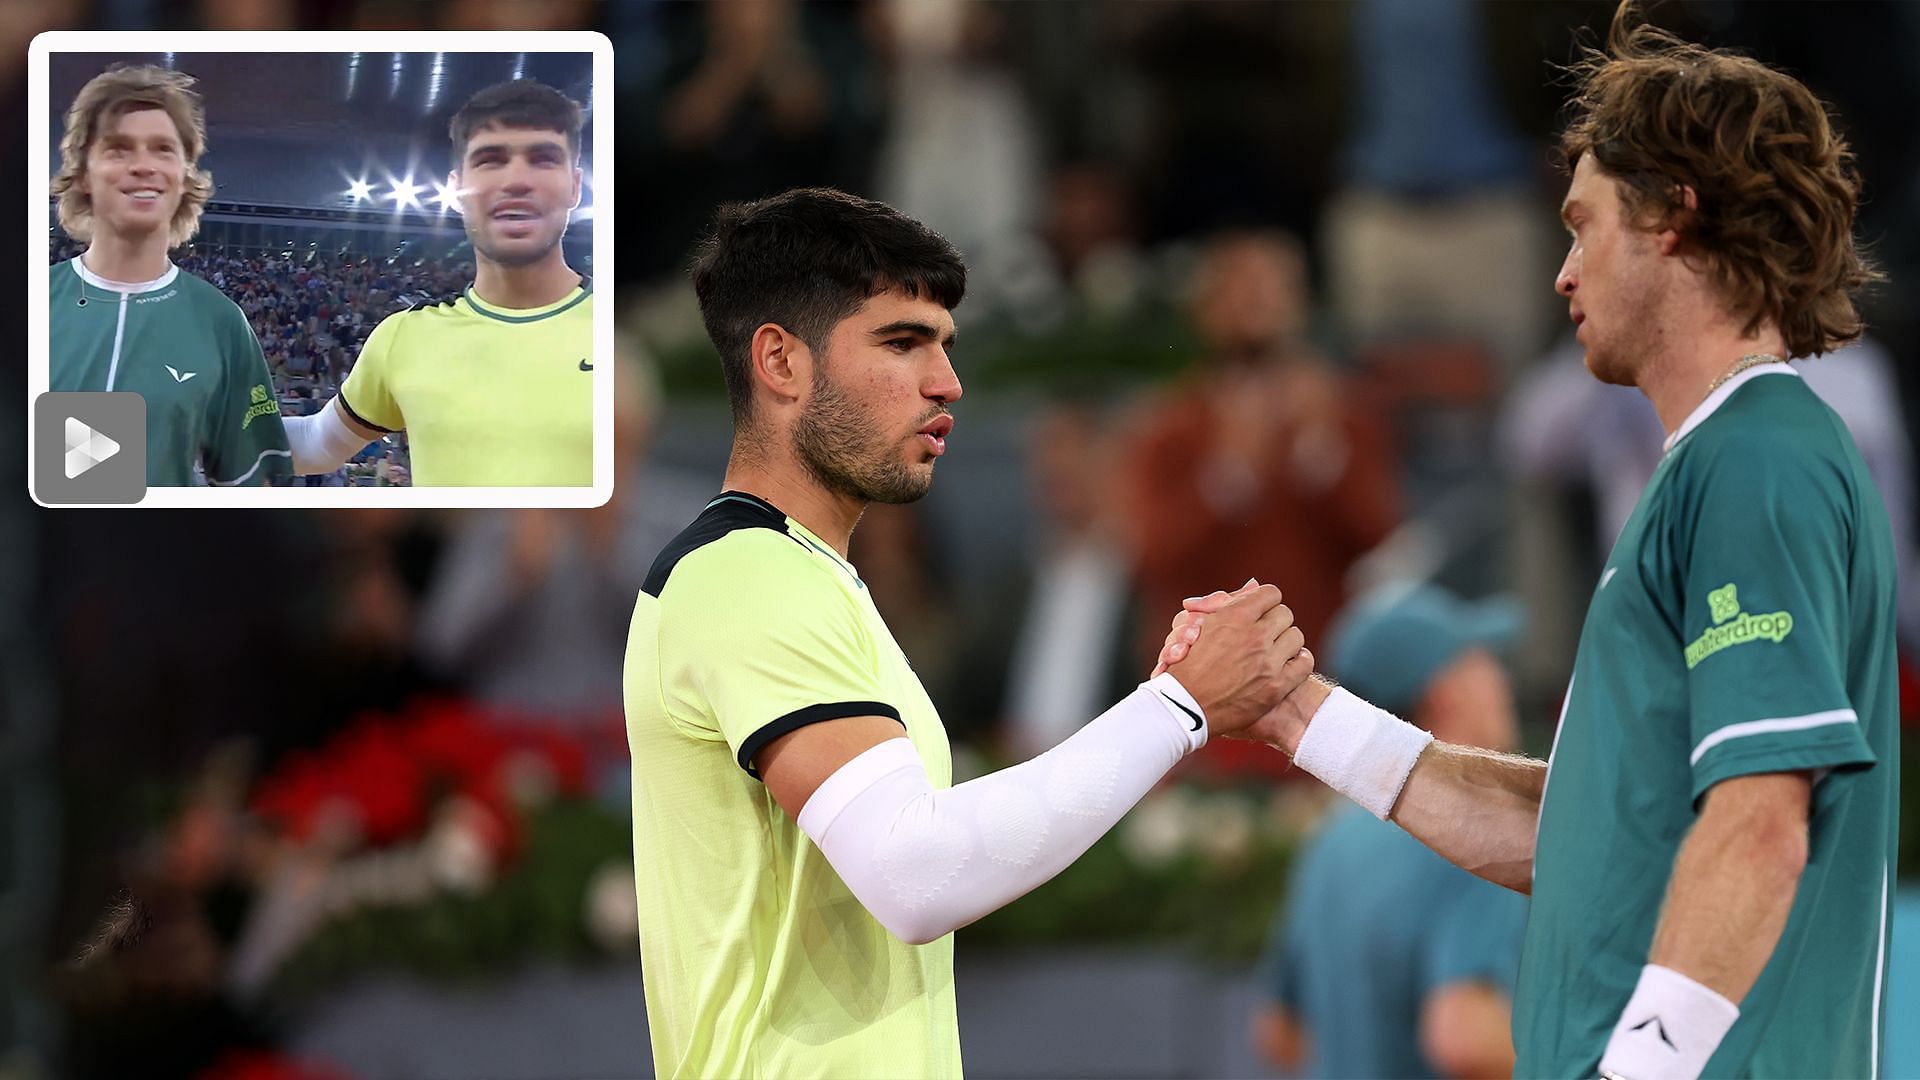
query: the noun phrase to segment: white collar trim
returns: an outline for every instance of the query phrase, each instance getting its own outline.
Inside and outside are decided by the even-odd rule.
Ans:
[[[1757,378],[1772,375],[1781,375],[1801,378],[1800,373],[1791,367],[1790,362],[1775,362],[1756,365],[1738,374],[1716,389],[1686,418],[1678,429],[1665,440],[1663,453],[1670,452],[1688,435],[1724,404],[1738,388]]]
[[[94,273],[85,266],[82,256],[76,256],[70,261],[77,275],[90,286],[118,293],[129,294],[150,292],[167,286],[175,280],[179,272],[178,266],[169,261],[165,272],[157,278],[147,282],[131,283],[111,280]]]

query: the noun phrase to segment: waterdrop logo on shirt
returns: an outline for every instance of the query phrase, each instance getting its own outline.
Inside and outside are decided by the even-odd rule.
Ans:
[[[1741,612],[1736,587],[1732,582],[1708,593],[1709,612],[1716,625],[1707,629],[1684,650],[1687,667],[1691,669],[1709,657],[1731,646],[1764,640],[1779,644],[1790,634],[1794,623],[1793,616],[1785,610],[1757,615]]]

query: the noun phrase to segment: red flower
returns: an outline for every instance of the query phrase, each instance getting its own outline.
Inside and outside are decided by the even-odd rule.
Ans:
[[[470,707],[447,701],[428,701],[415,706],[401,732],[409,751],[429,773],[463,779],[487,774],[496,770],[509,748],[507,742]]]
[[[295,753],[257,785],[252,805],[258,815],[279,825],[293,840],[308,841],[333,815],[344,815],[369,845],[383,845],[418,833],[425,823],[424,775],[380,717],[365,717],[320,751]]]

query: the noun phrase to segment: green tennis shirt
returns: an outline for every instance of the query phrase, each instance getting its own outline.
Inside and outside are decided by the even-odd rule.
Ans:
[[[147,409],[147,483],[151,487],[192,485],[197,464],[211,485],[259,485],[291,472],[291,455],[263,353],[242,311],[214,286],[171,265],[158,280],[137,284],[110,282],[91,273],[77,257],[50,266],[49,389],[53,391],[129,391],[141,394]]]
[[[961,1070],[950,935],[917,947],[895,937],[871,915],[753,772],[755,757],[773,739],[812,723],[874,714],[898,719],[937,789],[951,784],[950,744],[936,712],[851,564],[786,514],[750,495],[728,492],[716,499],[656,560],[635,604],[625,661],[624,698],[633,769],[633,831],[643,980],[655,1068],[661,1077],[958,1077]]]
[[[1784,932],[1705,1075],[1766,1077],[1877,1076],[1883,1031],[1889,888],[1897,841],[1896,575],[1888,516],[1846,427],[1789,367],[1779,364],[1754,369],[1712,394],[1682,426],[1617,541],[1591,602],[1549,768],[1538,834],[1532,902],[1515,1001],[1516,1076],[1591,1077],[1648,955],[1677,850],[1712,785],[1742,775],[1801,770],[1813,774],[1809,855]]]

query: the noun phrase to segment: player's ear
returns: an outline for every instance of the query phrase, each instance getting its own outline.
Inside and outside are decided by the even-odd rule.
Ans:
[[[447,174],[446,184],[449,191],[453,193],[454,197],[452,205],[455,210],[464,214],[459,196],[462,187],[461,178],[461,172],[457,163]]]
[[[572,197],[569,209],[574,210],[580,207],[583,195],[583,170],[577,165],[573,168],[572,189]]]
[[[750,339],[749,356],[755,381],[772,393],[778,402],[787,403],[798,400],[804,387],[811,382],[812,355],[803,341],[777,324],[769,322],[758,327]]]
[[[1680,185],[1678,191],[1680,205],[1669,215],[1666,222],[1655,236],[1661,255],[1673,255],[1679,252],[1691,224],[1698,212],[1698,194],[1692,186]]]

